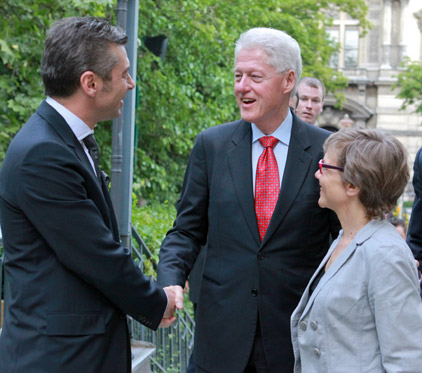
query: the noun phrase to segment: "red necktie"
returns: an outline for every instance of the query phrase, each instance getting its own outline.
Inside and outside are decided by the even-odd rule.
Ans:
[[[260,137],[259,141],[264,148],[264,150],[258,160],[255,184],[255,207],[259,231],[261,240],[263,240],[277,202],[280,187],[279,182],[279,175],[277,162],[273,150],[274,146],[278,143],[278,139],[272,136]]]

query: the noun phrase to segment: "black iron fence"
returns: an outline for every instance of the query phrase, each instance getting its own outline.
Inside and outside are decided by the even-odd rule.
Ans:
[[[153,372],[177,373],[182,372],[186,372],[188,361],[193,349],[194,325],[194,321],[187,311],[183,310],[177,312],[177,319],[171,327],[154,332],[134,320],[130,320],[129,323],[133,339],[145,341],[149,342],[156,346],[156,353],[151,359],[151,368]],[[144,270],[144,263],[147,258],[152,260],[152,254],[139,234],[132,225],[132,253],[140,268]],[[151,260],[152,265],[156,270],[156,263]]]

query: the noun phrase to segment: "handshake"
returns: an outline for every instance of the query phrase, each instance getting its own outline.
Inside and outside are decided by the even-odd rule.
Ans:
[[[159,326],[163,328],[170,327],[176,319],[175,313],[176,309],[182,309],[184,300],[183,297],[183,291],[182,287],[178,285],[170,286],[163,288],[167,296],[168,301],[166,309],[163,315],[163,318]]]

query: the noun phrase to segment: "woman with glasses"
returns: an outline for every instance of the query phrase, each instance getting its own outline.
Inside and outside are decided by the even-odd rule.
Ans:
[[[408,246],[395,229],[383,216],[393,208],[406,186],[409,176],[405,149],[399,141],[377,129],[346,129],[331,135],[324,144],[324,156],[315,175],[320,185],[319,206],[335,210],[342,226],[342,230],[308,284],[298,305],[291,318],[292,339],[295,356],[295,372],[422,372],[422,309],[416,265]]]

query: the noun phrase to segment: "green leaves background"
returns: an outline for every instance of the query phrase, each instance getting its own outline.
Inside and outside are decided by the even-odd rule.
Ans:
[[[298,40],[301,47],[304,66],[303,74],[316,76],[323,80],[328,90],[335,94],[340,105],[344,97],[342,91],[348,83],[342,74],[328,67],[329,58],[336,47],[329,42],[325,30],[332,22],[331,15],[340,10],[347,11],[352,18],[359,19],[364,33],[369,25],[365,18],[367,10],[364,0],[261,0],[257,1],[183,0],[144,0],[140,2],[139,33],[140,46],[138,56],[136,130],[134,176],[134,190],[140,202],[165,201],[174,202],[180,190],[185,167],[194,139],[200,131],[211,126],[237,119],[239,115],[233,92],[234,44],[240,34],[252,27],[271,27],[284,30]],[[44,97],[39,68],[46,30],[53,21],[66,16],[78,16],[91,15],[105,17],[115,22],[117,1],[63,0],[3,0],[0,4],[1,17],[0,22],[0,163],[13,136],[31,115]],[[100,123],[95,133],[101,144],[102,166],[105,170],[110,170],[111,138],[111,123]],[[168,36],[168,49],[163,63],[142,45],[143,37],[162,35]]]

